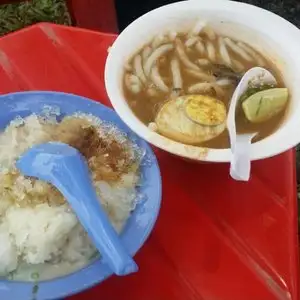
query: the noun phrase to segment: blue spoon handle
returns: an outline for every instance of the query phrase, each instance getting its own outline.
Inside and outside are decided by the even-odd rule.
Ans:
[[[121,242],[118,235],[111,224],[108,217],[102,208],[100,204],[94,188],[91,181],[87,164],[83,161],[75,163],[66,159],[60,166],[64,171],[53,172],[52,176],[51,183],[57,187],[64,196],[68,200],[84,228],[87,229],[88,233],[95,245],[100,250],[103,257],[113,271],[118,275],[126,275],[131,273],[137,271],[138,267],[132,258],[128,253]]]
[[[121,242],[108,217],[100,204],[91,180],[88,166],[83,156],[75,149],[66,144],[53,142],[36,146],[27,151],[17,162],[17,166],[22,173],[28,176],[33,176],[46,181],[52,184],[62,193],[69,203],[77,216],[79,220],[88,233],[94,244],[101,253],[113,272],[118,275],[126,275],[131,273],[137,271],[138,267]]]

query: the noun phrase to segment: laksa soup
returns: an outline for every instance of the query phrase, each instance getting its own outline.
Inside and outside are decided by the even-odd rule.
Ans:
[[[212,148],[222,149],[230,147],[229,136],[226,127],[227,114],[232,96],[240,80],[247,70],[256,67],[262,67],[270,71],[276,79],[277,84],[266,84],[262,82],[249,82],[247,91],[240,97],[236,111],[236,125],[237,133],[257,133],[253,141],[258,142],[276,131],[282,122],[289,102],[289,93],[276,66],[269,59],[266,53],[259,53],[252,45],[224,36],[218,35],[206,22],[196,21],[194,27],[187,32],[165,32],[154,37],[154,39],[140,49],[129,59],[124,71],[123,84],[124,95],[128,104],[137,117],[151,129],[168,138],[184,144]]]

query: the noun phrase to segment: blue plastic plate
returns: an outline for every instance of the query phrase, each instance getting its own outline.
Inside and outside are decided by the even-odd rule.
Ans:
[[[146,154],[142,163],[142,181],[139,189],[145,197],[137,206],[131,215],[121,235],[121,240],[132,256],[142,247],[153,228],[159,212],[161,201],[161,180],[159,168],[157,161],[149,145],[144,141],[138,137],[125,125],[114,111],[98,103],[83,97],[69,94],[54,92],[22,92],[0,96],[0,128],[4,128],[8,125],[10,121],[18,116],[24,117],[34,113],[39,115],[44,113],[45,106],[55,107],[59,107],[61,116],[69,115],[79,112],[88,113],[98,117],[104,121],[111,122],[123,132],[139,146],[145,150]],[[33,295],[34,287],[34,283],[18,282],[4,280],[0,281],[0,300],[32,300],[59,299],[79,292],[101,282],[113,274],[106,264],[99,259],[92,263],[88,266],[70,275],[58,278],[54,280],[39,283],[37,293]]]

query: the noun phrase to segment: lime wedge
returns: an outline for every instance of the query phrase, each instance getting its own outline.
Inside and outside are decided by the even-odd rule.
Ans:
[[[280,113],[285,107],[287,103],[288,99],[288,88],[273,88],[258,92],[248,98],[242,103],[242,107],[246,117],[250,122],[255,123],[265,122]]]
[[[226,107],[223,102],[219,100],[209,96],[201,95],[190,95],[186,97],[185,108],[185,112],[188,118],[194,122],[206,126],[216,126],[221,124],[225,122],[226,116]]]

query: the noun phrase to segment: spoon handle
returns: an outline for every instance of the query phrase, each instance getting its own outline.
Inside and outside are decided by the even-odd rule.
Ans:
[[[250,177],[251,161],[250,154],[251,144],[252,138],[257,134],[255,133],[253,134],[247,134],[237,135],[236,138],[236,143],[234,149],[233,148],[232,158],[230,166],[230,174],[232,178],[238,181],[248,181]]]
[[[75,162],[73,156],[72,161],[67,159],[61,161],[59,169],[52,173],[51,179],[51,183],[56,186],[68,201],[83,226],[87,231],[97,249],[100,249],[101,254],[115,274],[120,275],[126,275],[137,271],[138,267],[121,242],[119,237],[115,230],[111,224],[108,217],[102,208],[97,196],[91,180],[88,167],[86,163],[83,159],[78,159]]]
[[[262,83],[271,84],[277,84],[276,80],[272,74],[267,70],[260,67],[252,68],[245,73],[239,83],[231,99],[227,119],[227,127],[229,135],[232,155],[231,161],[230,174],[233,179],[241,181],[248,181],[250,177],[251,163],[251,158],[250,154],[251,142],[252,138],[256,135],[256,133],[247,137],[247,134],[243,135],[237,134],[236,127],[236,122],[235,118],[236,114],[236,108],[241,96],[249,89],[249,82],[255,86],[257,86]]]

